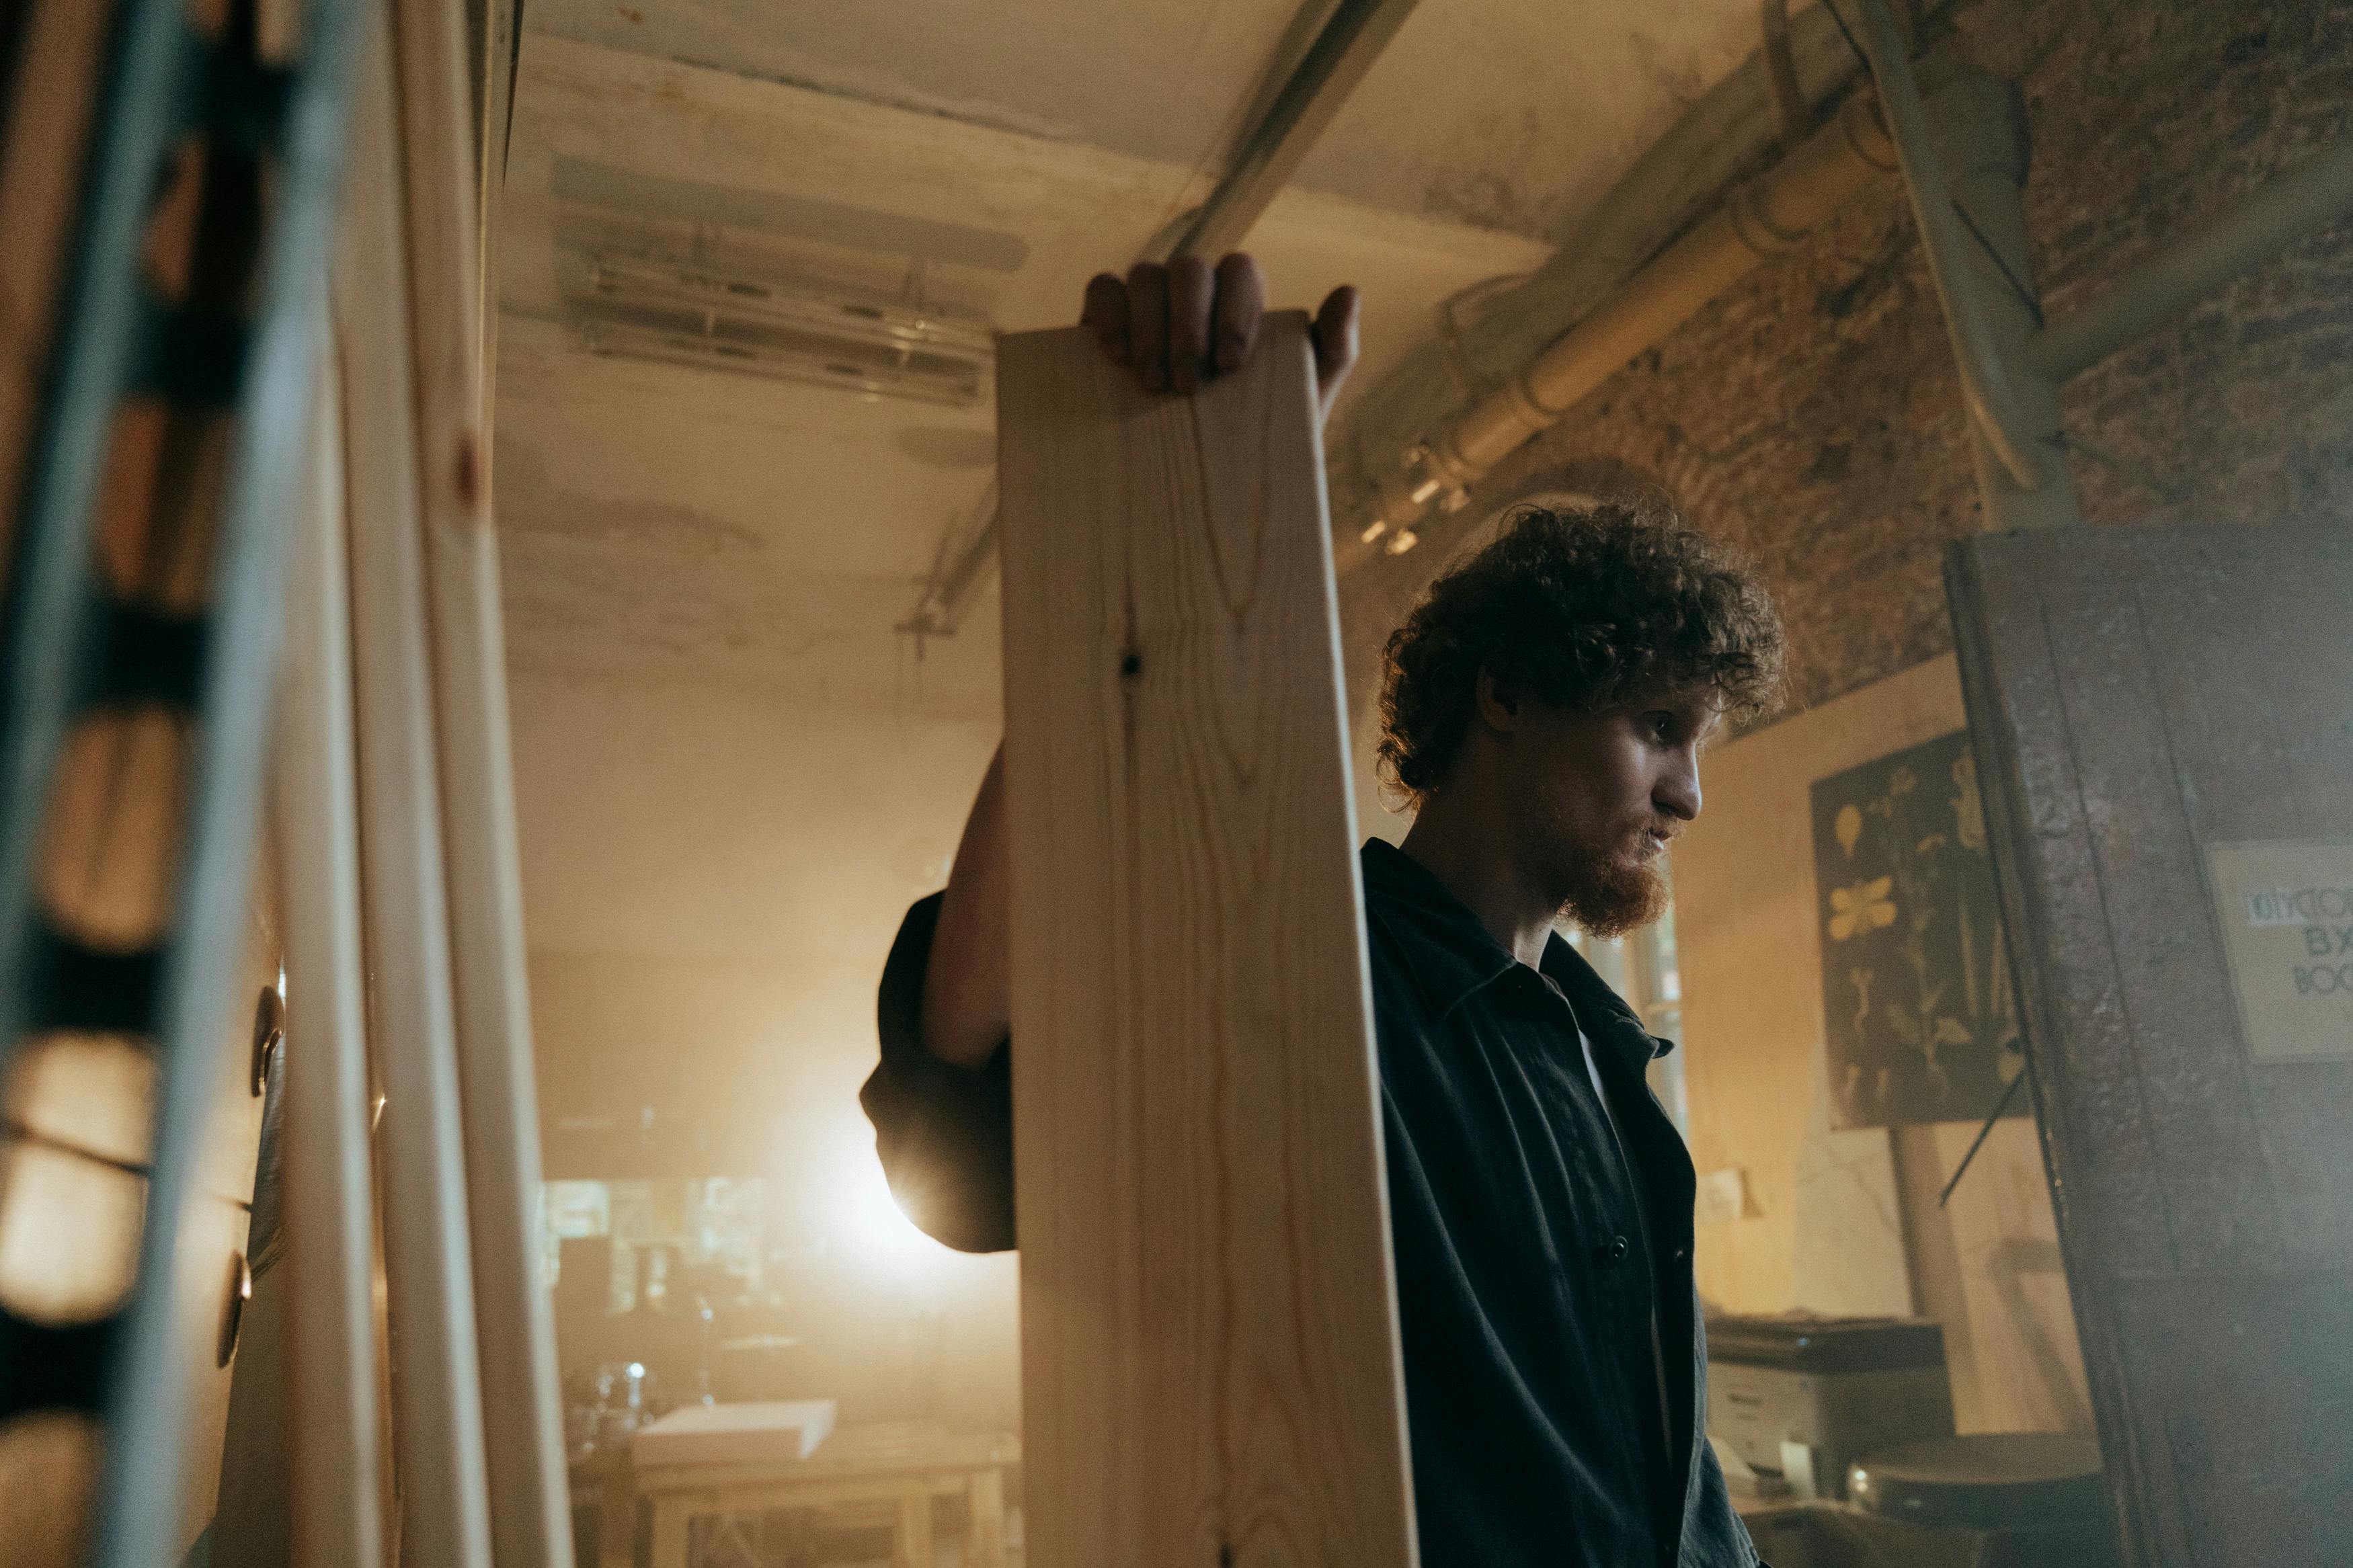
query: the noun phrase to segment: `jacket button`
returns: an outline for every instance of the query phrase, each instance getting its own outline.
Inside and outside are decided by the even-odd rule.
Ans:
[[[1608,1262],[1616,1263],[1625,1258],[1630,1248],[1629,1239],[1622,1234],[1612,1237],[1602,1248],[1603,1257]]]

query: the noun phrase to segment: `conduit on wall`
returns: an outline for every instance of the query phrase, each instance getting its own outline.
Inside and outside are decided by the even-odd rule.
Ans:
[[[1835,116],[1770,170],[1734,188],[1721,205],[1600,306],[1539,353],[1503,385],[1452,419],[1438,435],[1409,448],[1398,473],[1382,481],[1372,515],[1356,538],[1340,542],[1336,565],[1345,573],[1363,563],[1378,546],[1398,553],[1416,542],[1411,525],[1441,497],[1457,507],[1471,487],[1512,452],[1555,422],[1611,374],[1768,258],[1790,251],[1848,201],[1897,168],[1896,156],[1873,96],[1851,97]]]

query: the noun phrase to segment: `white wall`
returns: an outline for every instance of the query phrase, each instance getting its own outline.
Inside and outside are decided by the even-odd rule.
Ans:
[[[2083,1372],[2031,1119],[2002,1121],[1945,1210],[1935,1200],[1977,1130],[1974,1124],[1830,1132],[1825,1107],[1823,1019],[1810,789],[1812,782],[1964,726],[1966,719],[1950,656],[1925,663],[1715,749],[1703,760],[1704,811],[1673,852],[1693,1152],[1700,1173],[1739,1170],[1750,1200],[1742,1216],[1700,1226],[1695,1259],[1703,1295],[1735,1312],[1919,1313],[1945,1322],[1957,1416],[1963,1429],[2090,1429]]]

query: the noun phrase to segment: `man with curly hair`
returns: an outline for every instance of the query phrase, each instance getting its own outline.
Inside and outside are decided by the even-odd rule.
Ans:
[[[1675,1128],[1646,1088],[1644,1070],[1666,1048],[1556,931],[1567,921],[1603,938],[1631,931],[1664,910],[1663,851],[1701,807],[1698,753],[1727,716],[1761,711],[1778,686],[1783,637],[1757,580],[1717,545],[1666,517],[1597,506],[1519,510],[1493,542],[1439,578],[1385,649],[1381,760],[1416,815],[1402,846],[1367,842],[1362,862],[1409,1426],[1422,1563],[1431,1568],[1753,1568],[1757,1561],[1704,1435],[1705,1352],[1692,1272],[1694,1171]],[[951,1247],[986,1251],[1013,1247],[1007,847],[999,759],[983,781],[947,888],[910,910],[881,981],[881,1064],[862,1094],[894,1192],[917,1223]],[[1181,395],[1249,358],[1264,290],[1254,264],[1235,256],[1214,271],[1190,261],[1090,284],[1085,321],[1150,389]],[[1356,297],[1341,289],[1319,311],[1315,341],[1324,409],[1354,357]]]

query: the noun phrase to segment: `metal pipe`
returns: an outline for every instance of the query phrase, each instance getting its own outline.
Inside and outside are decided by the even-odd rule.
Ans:
[[[1875,176],[1893,167],[1868,100],[1856,97],[1825,133],[1808,139],[1768,174],[1734,189],[1725,204],[1660,256],[1625,291],[1545,350],[1502,392],[1470,409],[1432,446],[1438,470],[1458,484],[1466,484],[1562,415],[1602,380],[1769,258],[1788,251]]]
[[[1811,111],[1799,85],[1790,36],[1788,0],[1761,0],[1762,55],[1781,142],[1784,148],[1795,148],[1810,128]]]
[[[1976,426],[2016,486],[2031,491],[2049,480],[2052,457],[2038,449],[2031,400],[2008,364],[1983,300],[1973,286],[1970,241],[1937,153],[1928,111],[1910,64],[1901,26],[1883,0],[1861,0],[1861,43],[1874,78],[1947,324],[1964,394]]]
[[[1214,258],[1237,246],[1291,177],[1310,149],[1415,7],[1417,0],[1341,0],[1266,112],[1237,151],[1222,180],[1173,247],[1170,255]]]
[[[1858,95],[1772,169],[1734,190],[1724,203],[1611,297],[1528,363],[1506,385],[1475,404],[1417,451],[1402,475],[1384,486],[1377,520],[1360,542],[1343,542],[1342,570],[1361,563],[1381,531],[1410,524],[1442,489],[1461,494],[1529,438],[1554,424],[1581,398],[1770,257],[1788,251],[1859,192],[1897,166],[1894,152],[1868,98]]]
[[[2042,324],[2022,195],[2031,157],[2022,100],[2013,83],[1947,53],[1932,55],[1923,68],[1936,77],[1935,91],[1924,97],[1885,0],[1864,0],[1862,20],[1872,67],[1881,84],[1960,378],[1985,528],[2008,530],[2078,525],[2083,519],[2070,464],[2056,384],[2031,369],[2026,345]]]
[[[2341,138],[2284,174],[2274,176],[2225,216],[2136,269],[2081,311],[2036,333],[2028,345],[2033,368],[2054,381],[2064,381],[2158,327],[2169,317],[2306,236],[2353,213],[2353,137]]]
[[[1265,115],[1243,140],[1226,174],[1166,254],[1215,256],[1238,245],[1276,195],[1406,18],[1417,0],[1342,0],[1272,100]],[[953,636],[968,595],[984,581],[997,550],[997,524],[992,501],[987,517],[962,549],[934,572],[913,616],[899,628],[923,636]],[[1320,0],[1303,0],[1303,7],[1318,5]]]

